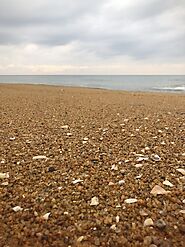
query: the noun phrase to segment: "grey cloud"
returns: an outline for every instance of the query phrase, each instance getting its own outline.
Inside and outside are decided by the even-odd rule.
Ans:
[[[29,4],[24,0],[0,0],[0,45],[35,43],[46,46],[55,46],[78,42],[79,46],[78,49],[84,50],[104,59],[114,56],[130,56],[139,59],[143,59],[153,56],[159,56],[163,59],[171,57],[178,58],[185,58],[185,29],[184,25],[185,21],[185,0],[156,0],[146,1],[142,0],[134,1],[125,1],[129,4],[124,5],[122,0],[116,2],[112,0],[75,0],[60,0],[32,0]],[[118,7],[117,3],[120,3]]]

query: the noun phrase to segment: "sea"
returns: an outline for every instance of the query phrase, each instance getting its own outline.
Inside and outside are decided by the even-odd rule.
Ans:
[[[185,75],[0,75],[0,83],[23,84],[37,84],[50,85],[67,86],[80,87],[95,88],[116,90],[133,91],[144,91],[153,92],[157,91],[164,92],[174,92],[185,93]]]

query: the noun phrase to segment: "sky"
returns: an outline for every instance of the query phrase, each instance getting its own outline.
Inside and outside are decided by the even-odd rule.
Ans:
[[[32,0],[28,1],[22,0],[0,0],[0,74],[93,74],[132,74],[185,74],[185,0]]]

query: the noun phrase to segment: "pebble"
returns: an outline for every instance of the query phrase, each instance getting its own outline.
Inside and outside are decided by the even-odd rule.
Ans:
[[[48,170],[48,172],[53,172],[57,170],[53,167],[49,167]]]
[[[9,178],[9,172],[5,173],[0,173],[0,179],[4,179]]]
[[[180,210],[179,212],[183,214],[185,214],[185,210]]]
[[[68,125],[64,125],[60,127],[63,129],[68,129],[70,127]]]
[[[122,185],[126,182],[124,180],[120,180],[118,183],[120,185]]]
[[[155,225],[158,229],[163,230],[166,228],[166,224],[164,220],[162,219],[160,219],[156,221],[155,224]]]
[[[116,216],[116,223],[119,223],[120,217],[118,216]]]
[[[139,175],[134,178],[139,179],[142,177],[142,174]]]
[[[160,195],[158,194],[163,195],[164,195],[168,193],[170,193],[170,191],[167,191],[160,186],[159,185],[155,185],[150,193],[154,195]]]
[[[22,211],[24,209],[19,206],[16,206],[12,208],[14,212]]]
[[[142,164],[136,164],[135,166],[136,168],[140,168],[144,165]]]
[[[68,137],[72,136],[72,133],[67,133],[67,136],[70,136]]]
[[[118,170],[118,166],[114,164],[113,164],[111,168],[111,170],[113,170],[117,171]]]
[[[91,198],[91,201],[90,206],[97,206],[99,204],[99,200],[98,197],[95,197]]]
[[[144,222],[144,227],[151,226],[155,225],[154,224],[153,220],[151,218],[147,218]]]
[[[135,160],[138,162],[145,161],[149,159],[148,157],[140,157]]]
[[[125,203],[129,204],[136,203],[138,200],[134,198],[129,198],[131,199],[127,199],[126,198]]]
[[[1,185],[6,186],[10,183],[7,182],[3,182],[2,184],[1,182]]]
[[[167,180],[166,180],[162,183],[167,186],[172,187],[174,186],[172,183]]]

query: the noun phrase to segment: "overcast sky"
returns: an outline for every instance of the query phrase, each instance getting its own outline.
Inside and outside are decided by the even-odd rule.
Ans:
[[[0,0],[0,74],[185,74],[185,0],[29,0]]]

